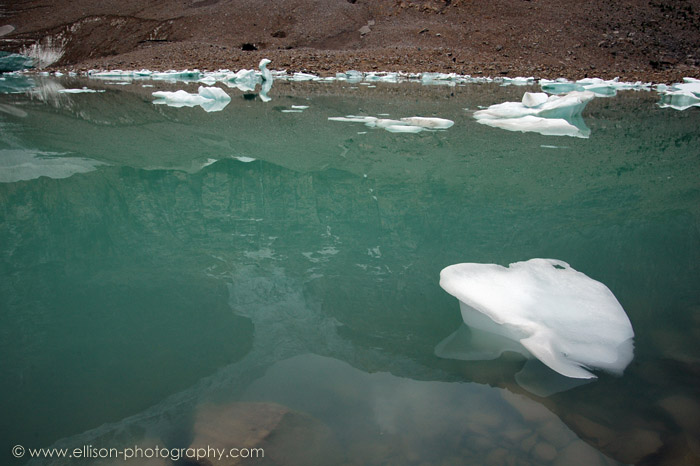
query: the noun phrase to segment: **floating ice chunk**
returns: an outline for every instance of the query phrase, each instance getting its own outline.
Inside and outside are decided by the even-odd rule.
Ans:
[[[85,93],[92,93],[105,92],[105,90],[97,90],[89,89],[86,87],[81,88],[83,89],[63,89],[56,91],[59,93],[68,93],[72,94]]]
[[[490,333],[522,345],[524,355],[535,357],[555,371],[567,377],[585,379],[597,377],[587,369],[602,369],[620,375],[633,358],[633,331],[630,321],[614,295],[605,285],[573,269],[566,262],[550,259],[533,259],[528,261],[513,263],[508,268],[493,264],[480,264],[470,263],[453,265],[443,269],[440,275],[440,286],[459,300],[463,321],[472,329]],[[458,349],[452,345],[450,352],[459,353]]]
[[[295,72],[289,79],[292,81],[303,81],[318,80],[319,78],[318,76],[311,74],[299,72]]]
[[[394,133],[418,133],[424,130],[425,128],[420,126],[406,125],[389,125],[384,127],[385,130]]]
[[[171,81],[169,82],[184,81],[186,82],[191,81],[198,81],[201,77],[201,72],[198,70],[184,70],[180,71],[174,70],[169,70],[164,72],[154,72],[150,74],[150,78],[156,80]]]
[[[416,116],[412,117],[407,117],[401,118],[401,121],[410,125],[418,126],[423,128],[436,129],[446,129],[451,127],[455,124],[452,120],[430,117],[421,117]]]
[[[537,107],[543,104],[547,101],[549,96],[545,93],[536,93],[526,92],[522,99],[522,105],[528,108],[532,108]]]
[[[504,77],[503,80],[502,86],[506,86],[510,85],[521,86],[529,85],[534,83],[535,79],[534,77],[520,77],[512,78]]]
[[[267,68],[267,64],[271,63],[271,59],[263,58],[259,63],[259,69],[260,69],[263,81],[272,81],[273,79],[272,73]]]
[[[333,121],[365,123],[366,126],[374,128],[382,128],[393,133],[417,133],[425,130],[444,129],[451,127],[454,123],[453,121],[446,119],[430,117],[404,117],[399,120],[369,116],[359,116],[349,115],[345,117],[329,117],[328,120]]]
[[[493,105],[488,108],[474,112],[474,116],[479,123],[512,131],[535,132],[545,135],[572,136],[586,138],[590,135],[590,130],[585,126],[581,114],[588,102],[594,98],[595,94],[587,91],[573,91],[564,95],[554,95],[546,98],[540,93],[526,93],[521,102],[507,102]]]
[[[694,106],[700,107],[700,79],[685,77],[683,83],[677,83],[666,87],[657,86],[657,91],[661,93],[661,99],[659,106],[663,108],[671,108],[682,111]]]
[[[458,76],[454,73],[447,74],[443,73],[423,73],[421,76],[421,83],[424,85],[442,85],[455,86]]]
[[[198,94],[192,94],[183,90],[179,90],[174,92],[164,91],[159,91],[153,92],[153,96],[157,99],[152,103],[157,104],[164,104],[174,107],[180,107],[187,106],[189,107],[200,106],[207,112],[211,112],[220,111],[227,106],[231,99],[221,88],[200,86],[198,90]]]
[[[0,150],[0,183],[8,183],[34,179],[44,176],[56,179],[67,178],[78,173],[85,173],[93,171],[104,163],[90,159],[74,157],[64,157],[60,154],[26,150]]]
[[[328,117],[329,121],[352,122],[356,122],[365,123],[376,121],[377,119],[376,117],[368,116],[357,116],[349,115],[345,117]]]

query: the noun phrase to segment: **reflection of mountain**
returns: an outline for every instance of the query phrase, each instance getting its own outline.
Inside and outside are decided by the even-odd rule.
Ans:
[[[389,100],[348,100],[318,97],[303,114],[288,114],[238,98],[218,114],[152,105],[149,98],[122,91],[71,96],[72,107],[57,108],[7,95],[2,102],[21,103],[27,117],[0,114],[11,135],[3,144],[88,157],[110,164],[63,179],[40,178],[0,185],[0,306],[2,313],[3,409],[11,414],[1,427],[13,433],[39,431],[45,440],[134,414],[176,392],[175,397],[129,420],[86,433],[86,439],[124,440],[142,427],[173,426],[199,398],[235,397],[276,362],[306,352],[343,360],[366,372],[382,371],[417,380],[470,381],[518,390],[512,378],[523,364],[507,355],[491,363],[465,363],[435,359],[432,348],[460,324],[458,305],[437,284],[440,269],[461,261],[507,263],[529,257],[560,257],[610,287],[626,309],[639,336],[637,357],[622,379],[604,376],[594,383],[541,401],[587,440],[617,459],[625,458],[616,439],[661,429],[675,443],[672,420],[658,421],[657,393],[671,380],[690,387],[698,362],[674,356],[672,363],[659,363],[660,351],[654,344],[657,327],[669,331],[689,324],[686,308],[698,295],[697,166],[686,150],[698,143],[689,117],[666,114],[663,129],[616,129],[615,112],[589,105],[597,129],[595,141],[573,139],[568,150],[541,149],[543,136],[503,132],[496,141],[462,112],[465,102],[446,103],[444,116],[457,122],[449,132],[400,136],[380,131],[358,136],[356,128],[326,122],[329,115],[367,113],[419,114],[409,101],[387,108]],[[44,411],[57,419],[53,426],[36,426],[41,417],[21,415]],[[68,416],[80,401],[85,417]],[[659,179],[659,169],[674,177],[671,184]],[[245,164],[232,156],[257,158]],[[100,408],[107,395],[116,401]],[[639,410],[640,399],[651,407]]]

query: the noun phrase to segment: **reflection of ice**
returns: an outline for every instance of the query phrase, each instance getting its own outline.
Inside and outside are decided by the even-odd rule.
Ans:
[[[573,91],[561,96],[548,96],[542,93],[525,93],[521,102],[507,102],[493,105],[488,108],[474,112],[474,116],[479,123],[512,131],[535,132],[545,135],[568,136],[587,138],[590,134],[590,130],[586,127],[581,114],[587,103],[594,98],[594,93],[586,91],[585,92]]]
[[[519,352],[528,357],[534,356],[555,371],[567,377],[585,379],[597,377],[587,369],[598,368],[620,375],[633,358],[633,331],[628,317],[610,290],[602,284],[573,269],[565,262],[549,259],[533,259],[526,262],[515,263],[506,268],[493,264],[459,264],[448,267],[442,271],[440,284],[446,291],[459,299],[463,321],[472,329],[493,334],[494,338],[510,340],[505,349]],[[459,350],[455,336],[452,341],[437,346],[441,352],[448,346],[453,354],[462,351],[469,360],[480,338],[474,337],[463,349]],[[493,358],[500,354],[497,349],[491,348]],[[495,342],[481,337],[482,341]]]
[[[397,464],[517,464],[519,459],[534,457],[533,464],[583,464],[599,466],[615,463],[584,442],[554,414],[538,403],[503,389],[472,383],[424,381],[399,377],[386,372],[368,373],[335,359],[309,354],[304,354],[277,363],[245,390],[244,399],[254,401],[273,401],[310,414],[328,424],[352,454],[357,464],[376,464],[376,458],[369,457],[380,448],[391,453],[391,460]],[[576,451],[583,463],[570,456]]]
[[[77,173],[86,173],[94,170],[104,163],[93,160],[74,157],[64,157],[58,154],[27,150],[0,150],[0,183],[9,183],[24,180],[31,180],[44,176],[56,179],[67,178]]]

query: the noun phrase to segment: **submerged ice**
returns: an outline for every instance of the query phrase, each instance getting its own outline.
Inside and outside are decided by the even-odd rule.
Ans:
[[[511,131],[534,132],[544,135],[561,136],[569,136],[583,138],[589,137],[590,131],[585,125],[581,114],[587,103],[595,97],[595,93],[588,91],[572,91],[566,94],[549,96],[544,93],[525,93],[521,102],[506,102],[494,105],[474,113],[474,117],[479,123]]]
[[[514,263],[507,267],[491,264],[466,263],[453,265],[443,269],[440,275],[440,286],[459,300],[464,324],[491,337],[485,337],[480,333],[480,339],[507,350],[519,352],[528,357],[534,357],[561,375],[578,379],[589,379],[597,377],[589,370],[602,369],[620,375],[633,358],[633,329],[625,312],[613,294],[605,285],[573,269],[566,262],[550,259],[532,259],[528,261]],[[449,346],[449,353],[442,351],[449,345],[443,344],[435,351],[441,356],[462,359],[476,359],[472,357],[460,358],[459,351],[479,353],[484,350],[472,348],[457,349],[453,344]]]

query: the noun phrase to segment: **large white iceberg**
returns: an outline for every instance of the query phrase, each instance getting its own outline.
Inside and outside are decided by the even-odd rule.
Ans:
[[[157,104],[163,104],[174,107],[180,107],[187,106],[189,107],[200,106],[207,112],[211,112],[220,111],[227,106],[231,99],[229,95],[219,87],[208,87],[200,86],[198,90],[198,94],[191,94],[186,91],[180,90],[174,92],[166,91],[159,91],[153,92],[153,96],[157,99],[152,103]]]
[[[494,105],[474,113],[474,117],[479,123],[512,131],[535,132],[545,135],[562,135],[586,138],[590,135],[590,130],[585,126],[581,114],[587,103],[595,97],[594,93],[587,91],[573,91],[563,95],[556,95],[548,96],[543,93],[525,93],[521,102],[506,102]]]
[[[528,261],[514,263],[507,267],[491,264],[466,263],[453,265],[443,269],[440,275],[440,286],[459,300],[464,323],[471,328],[484,332],[505,350],[517,351],[528,357],[533,356],[561,375],[577,379],[589,379],[597,377],[589,370],[602,369],[620,375],[633,358],[633,329],[625,312],[611,291],[603,284],[570,267],[566,262],[552,259],[532,259]],[[458,356],[452,348],[452,357]],[[480,338],[488,340],[481,334]]]

